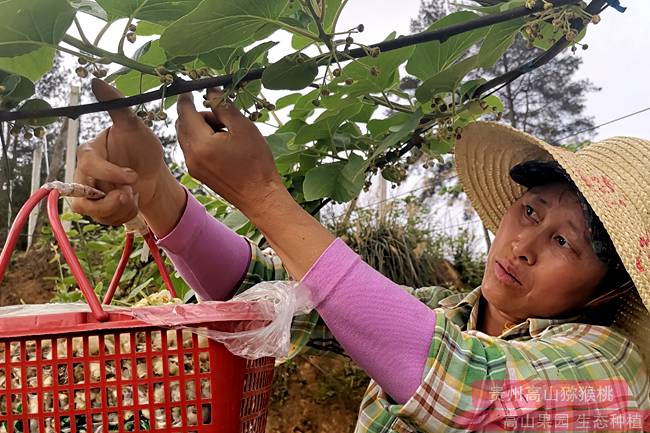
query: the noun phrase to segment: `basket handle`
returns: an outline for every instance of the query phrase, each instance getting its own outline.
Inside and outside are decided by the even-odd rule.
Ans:
[[[103,300],[103,304],[110,304],[127,264],[133,249],[134,232],[129,230],[126,235],[123,251],[115,271]],[[170,277],[151,232],[147,228],[147,232],[142,235],[153,257],[157,267],[161,275],[163,281],[167,289],[173,297],[178,297]]]
[[[21,231],[28,219],[31,212],[41,200],[48,196],[47,207],[48,217],[56,240],[66,261],[88,304],[95,319],[101,322],[108,320],[109,315],[102,307],[78,259],[61,223],[58,211],[58,200],[61,195],[94,198],[102,198],[104,193],[93,188],[77,184],[66,184],[59,182],[53,182],[45,185],[31,195],[19,211],[10,229],[4,246],[0,254],[0,281],[2,281]],[[124,251],[110,285],[105,300],[109,303],[120,279],[132,250],[133,240],[133,232],[128,232]],[[171,280],[148,228],[145,239],[150,248],[155,261],[166,285],[172,294],[176,296]]]

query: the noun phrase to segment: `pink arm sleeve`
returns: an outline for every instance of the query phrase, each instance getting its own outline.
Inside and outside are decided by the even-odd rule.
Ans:
[[[332,333],[350,356],[398,403],[405,403],[420,385],[435,326],[435,312],[368,265],[338,238],[328,248],[316,262],[302,280],[302,284],[310,289],[319,313]],[[208,214],[203,206],[189,193],[186,208],[175,229],[157,243],[165,249],[180,274],[203,300],[223,300],[229,298],[245,276],[251,257],[249,243]]]
[[[398,403],[403,404],[412,396],[421,383],[428,352],[432,342],[435,325],[435,312],[367,264],[340,239],[336,239],[316,262],[302,280],[302,284],[311,290],[316,308],[329,329],[350,356]]]
[[[187,193],[186,207],[182,216],[175,228],[166,236],[157,242],[165,251],[182,277],[202,300],[224,300],[230,298],[245,276],[251,257],[250,247],[249,243],[226,226],[211,216],[192,194]]]

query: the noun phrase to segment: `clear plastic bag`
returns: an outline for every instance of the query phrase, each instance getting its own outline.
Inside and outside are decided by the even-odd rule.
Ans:
[[[289,351],[291,326],[294,315],[309,313],[313,308],[309,290],[296,282],[288,281],[273,281],[260,283],[228,301],[222,302],[211,301],[198,304],[189,304],[136,308],[131,310],[131,314],[138,319],[157,326],[188,329],[198,334],[223,344],[233,354],[249,359],[256,359],[264,357],[286,357]]]

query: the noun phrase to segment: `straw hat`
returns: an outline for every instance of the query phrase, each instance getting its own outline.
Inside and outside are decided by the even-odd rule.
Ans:
[[[616,313],[613,325],[621,330],[640,346],[650,370],[650,257],[650,141],[629,137],[616,137],[592,144],[574,153],[561,147],[552,146],[512,127],[494,122],[475,122],[465,127],[455,147],[455,157],[460,180],[471,202],[488,229],[495,233],[503,216],[512,203],[522,195],[525,189],[510,178],[509,170],[519,163],[530,160],[556,160],[567,173],[602,222],[636,288],[625,294]]]

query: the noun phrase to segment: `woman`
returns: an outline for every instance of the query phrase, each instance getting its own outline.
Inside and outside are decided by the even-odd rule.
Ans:
[[[527,135],[498,124],[479,122],[466,128],[456,148],[457,167],[463,186],[486,225],[496,234],[481,286],[464,297],[436,288],[417,289],[411,295],[364,263],[359,257],[296,204],[283,185],[266,142],[254,125],[231,105],[220,103],[221,94],[211,89],[207,95],[214,108],[209,113],[196,112],[191,94],[179,97],[178,138],[190,173],[241,210],[264,234],[279,257],[272,259],[207,215],[200,205],[181,187],[164,165],[159,140],[127,109],[112,111],[113,127],[79,149],[76,180],[109,191],[104,200],[75,200],[74,209],[108,225],[124,224],[140,210],[181,274],[202,299],[226,299],[260,281],[292,277],[310,289],[324,328],[315,313],[294,320],[292,355],[304,349],[327,350],[339,345],[374,378],[362,402],[356,432],[423,432],[491,430],[546,431],[643,431],[643,418],[650,406],[648,373],[636,339],[647,338],[648,313],[641,300],[650,306],[650,225],[648,180],[644,178],[650,141],[620,138],[596,144],[577,155],[544,144]],[[122,96],[99,80],[92,87],[100,101]],[[558,398],[560,387],[567,398]]]

